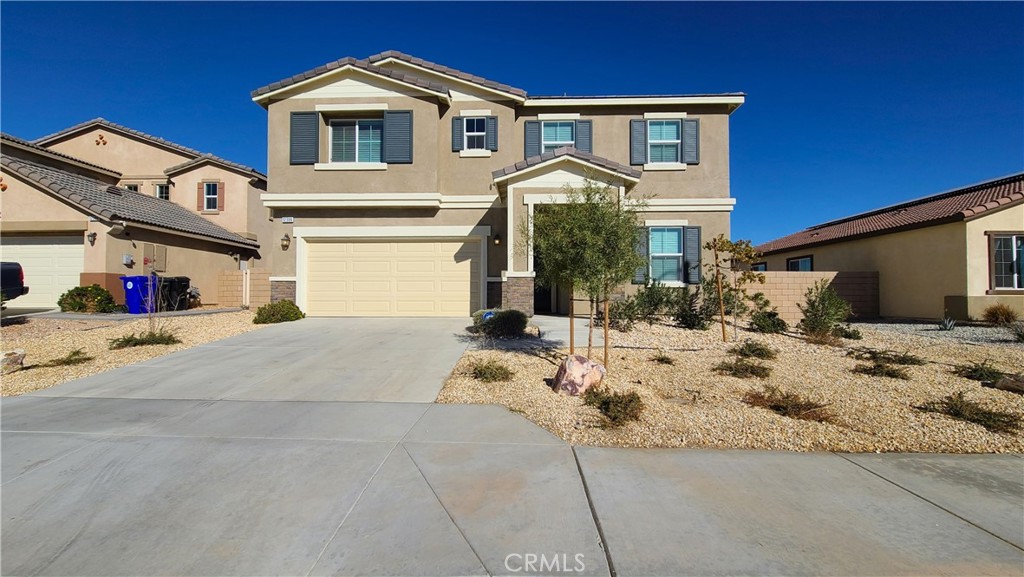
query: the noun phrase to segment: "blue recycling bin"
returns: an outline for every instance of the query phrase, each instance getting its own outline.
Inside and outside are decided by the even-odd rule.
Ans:
[[[132,314],[140,314],[152,312],[156,312],[156,306],[155,299],[149,295],[156,293],[157,277],[139,276],[120,276],[123,283],[128,312]]]

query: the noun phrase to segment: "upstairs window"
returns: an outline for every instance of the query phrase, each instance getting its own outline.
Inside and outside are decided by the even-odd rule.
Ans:
[[[994,289],[1024,289],[1024,233],[1018,234],[992,235],[992,261],[991,266]]]
[[[335,120],[330,122],[331,134],[331,145],[330,156],[331,162],[382,163],[383,120],[377,119],[367,120]]]
[[[546,121],[542,123],[542,152],[548,152],[563,147],[574,147],[576,139],[575,134],[576,123],[573,121]]]
[[[218,182],[205,182],[203,185],[203,201],[204,199],[203,207],[204,211],[218,211]]]
[[[483,150],[487,149],[486,142],[486,126],[487,122],[485,117],[467,117],[463,119],[464,121],[464,143],[463,150]]]
[[[677,120],[649,120],[648,125],[648,162],[652,164],[661,163],[680,163],[681,130],[681,123]]]
[[[139,190],[139,185],[137,184],[127,184],[123,186],[126,189],[133,192],[138,192]]]
[[[169,200],[169,184],[155,184],[155,196],[162,200]]]
[[[786,262],[786,270],[793,272],[808,272],[813,271],[813,256],[801,256],[803,257],[789,258]]]

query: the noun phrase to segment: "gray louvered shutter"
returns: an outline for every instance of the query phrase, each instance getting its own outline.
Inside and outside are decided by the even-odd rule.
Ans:
[[[576,122],[576,135],[575,148],[580,151],[588,153],[592,153],[592,121],[588,120],[580,120]]]
[[[528,158],[533,156],[537,156],[541,154],[541,123],[538,121],[527,121],[524,123],[525,129],[525,157]]]
[[[452,118],[452,152],[463,150],[464,140],[464,117],[458,116]]]
[[[413,111],[386,111],[384,115],[383,130],[383,162],[391,164],[407,164],[413,162]]]
[[[498,120],[496,116],[488,116],[486,119],[486,148],[490,151],[498,151]]]
[[[644,165],[647,161],[647,124],[645,120],[630,120],[630,165]]]
[[[318,133],[319,121],[317,112],[292,112],[290,119],[290,165],[307,165],[314,164],[318,161],[319,147],[319,137]]]
[[[684,228],[684,282],[688,284],[699,284],[701,280],[701,231],[700,227],[692,227],[688,226]]]
[[[637,268],[632,279],[632,284],[646,285],[647,281],[649,268],[648,252],[649,236],[649,228],[641,228],[641,237],[636,248],[638,255],[644,257],[646,263],[642,266]]]
[[[699,164],[699,119],[682,119],[682,157],[681,162],[688,164]]]

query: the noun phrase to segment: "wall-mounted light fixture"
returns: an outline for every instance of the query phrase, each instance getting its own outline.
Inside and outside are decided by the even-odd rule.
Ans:
[[[501,245],[502,239],[500,233],[496,233],[493,237],[493,243],[496,247]]]
[[[291,243],[291,237],[286,233],[281,239],[281,247],[283,251],[287,251]]]
[[[96,232],[91,232],[87,234],[88,243],[89,242],[92,247],[95,243],[97,239],[98,235]]]

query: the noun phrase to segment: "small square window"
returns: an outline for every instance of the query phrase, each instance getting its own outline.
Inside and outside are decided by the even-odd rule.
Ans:
[[[382,162],[383,120],[375,119],[371,120],[331,121],[331,147],[330,154],[331,162],[345,162],[378,163]]]
[[[648,124],[648,163],[680,163],[681,132],[681,123],[677,120],[650,120]]]
[[[464,149],[469,150],[482,150],[486,149],[486,118],[482,117],[470,117],[464,119]]]
[[[803,256],[794,258],[787,259],[786,263],[787,271],[796,272],[808,272],[813,271],[813,256]]]
[[[123,186],[126,189],[133,192],[138,192],[139,190],[139,185],[137,184],[127,184]]]
[[[162,200],[169,200],[169,184],[156,184],[155,187],[155,196]]]
[[[542,122],[542,152],[548,152],[563,147],[575,147],[575,121],[558,121],[556,122]]]
[[[204,210],[209,211],[214,211],[218,210],[218,193],[219,183],[213,182],[206,182],[204,185]]]

